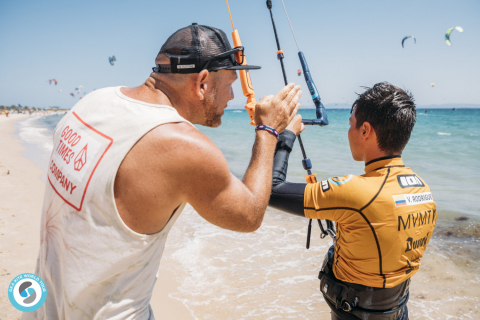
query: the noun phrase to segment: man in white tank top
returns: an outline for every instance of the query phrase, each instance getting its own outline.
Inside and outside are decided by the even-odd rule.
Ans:
[[[301,93],[300,86],[288,85],[275,96],[264,97],[256,106],[254,119],[258,127],[251,161],[242,182],[231,174],[224,156],[211,140],[197,130],[192,123],[218,128],[228,102],[233,99],[232,83],[237,79],[236,70],[260,68],[239,64],[234,55],[242,59],[243,48],[232,49],[224,32],[218,29],[194,24],[176,32],[166,41],[156,59],[157,66],[143,85],[133,88],[119,87],[96,90],[77,103],[55,128],[54,145],[47,173],[48,180],[42,213],[41,232],[41,246],[35,273],[44,280],[48,293],[45,304],[35,312],[24,313],[23,319],[154,319],[149,303],[168,232],[187,202],[206,220],[220,227],[241,232],[251,232],[260,227],[270,195],[272,176],[272,162],[278,136],[292,121],[299,124],[300,116],[296,114]]]

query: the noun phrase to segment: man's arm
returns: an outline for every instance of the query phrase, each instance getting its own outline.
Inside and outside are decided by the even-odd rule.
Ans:
[[[242,181],[235,177],[230,171],[226,160],[220,150],[206,136],[196,143],[196,152],[192,153],[185,159],[190,164],[189,169],[185,170],[182,176],[184,180],[178,182],[182,187],[182,195],[183,201],[190,203],[199,214],[208,221],[220,227],[236,231],[247,232],[256,230],[261,224],[268,201],[271,185],[272,160],[276,142],[275,136],[265,131],[257,131],[250,163]]]
[[[257,130],[250,163],[242,182],[230,173],[227,162],[220,150],[204,135],[193,129],[182,128],[177,136],[178,142],[173,139],[168,142],[178,147],[172,149],[172,157],[180,160],[170,162],[172,167],[167,171],[175,175],[169,175],[173,185],[180,190],[180,198],[184,201],[190,203],[200,215],[213,224],[227,229],[244,232],[254,231],[261,225],[270,194],[272,177],[272,166],[273,156],[277,140],[274,135],[263,130]],[[266,97],[257,104],[255,112],[255,120],[257,124],[263,124],[271,126],[282,132],[291,121],[299,107],[298,101],[301,95],[300,87],[288,85],[274,97]],[[181,132],[183,129],[190,132]]]

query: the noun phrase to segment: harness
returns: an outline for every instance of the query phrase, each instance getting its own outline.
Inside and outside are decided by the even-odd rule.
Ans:
[[[334,246],[331,246],[325,257],[319,276],[320,282],[320,290],[333,313],[340,319],[353,320],[363,319],[367,320],[393,320],[408,319],[408,312],[406,307],[409,297],[409,280],[393,288],[375,288],[341,281],[336,278],[333,272],[332,267],[334,256]]]

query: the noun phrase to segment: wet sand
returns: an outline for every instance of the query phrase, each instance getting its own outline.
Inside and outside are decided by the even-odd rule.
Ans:
[[[174,298],[182,301],[193,313],[196,319],[330,319],[330,312],[319,291],[318,272],[325,253],[332,242],[328,239],[320,240],[318,228],[313,228],[310,251],[305,249],[307,220],[271,209],[267,211],[262,227],[253,234],[242,234],[229,232],[211,226],[190,207],[187,208],[170,233],[164,258],[169,266],[175,266],[173,273],[180,284],[181,295],[173,294]],[[458,215],[440,213],[436,231],[423,258],[420,270],[412,279],[409,307],[410,319],[478,319],[480,315],[479,305],[480,295],[480,243],[478,222],[471,217],[465,221],[455,221]]]

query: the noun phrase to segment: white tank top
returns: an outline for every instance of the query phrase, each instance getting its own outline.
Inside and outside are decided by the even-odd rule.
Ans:
[[[50,160],[47,174],[48,178],[42,213],[41,230],[41,245],[35,273],[43,279],[47,287],[47,298],[45,304],[36,312],[24,313],[22,319],[155,319],[149,304],[168,232],[183,209],[185,202],[177,209],[165,227],[158,233],[150,235],[136,233],[125,225],[118,213],[114,199],[114,183],[117,171],[124,158],[137,141],[153,128],[166,123],[189,122],[183,118],[171,106],[150,104],[132,99],[121,93],[120,87],[97,90],[86,96],[59,122],[54,133],[54,147]]]

